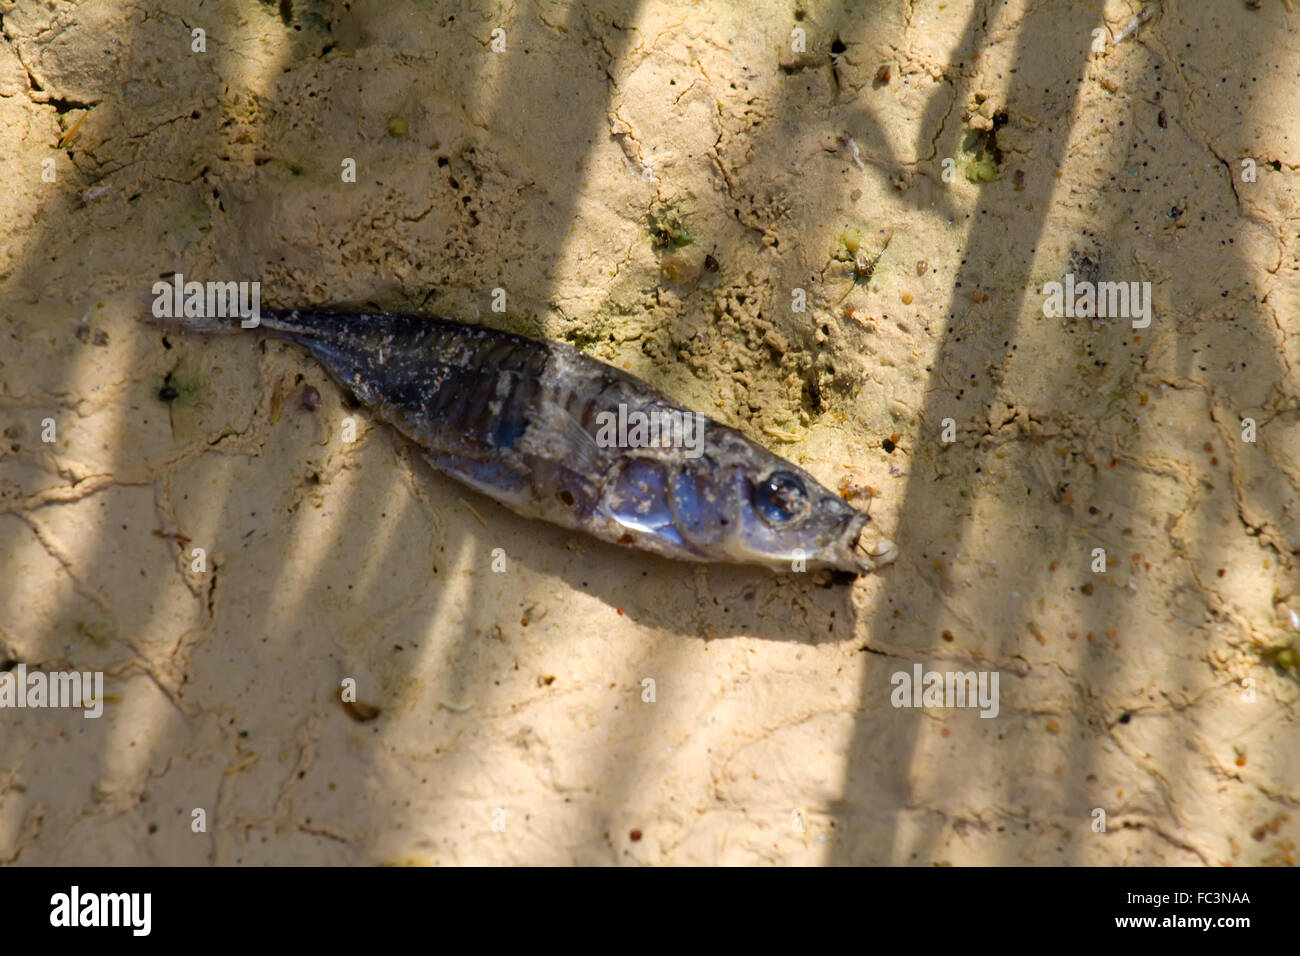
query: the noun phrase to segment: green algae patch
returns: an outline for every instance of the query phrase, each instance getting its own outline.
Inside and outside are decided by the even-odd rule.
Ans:
[[[651,212],[649,219],[649,230],[652,241],[656,248],[680,248],[694,242],[695,238],[686,228],[683,214],[673,206],[660,206]]]
[[[969,182],[977,184],[991,182],[1000,178],[1003,155],[997,144],[995,131],[970,130],[966,135],[957,156],[957,166]]]

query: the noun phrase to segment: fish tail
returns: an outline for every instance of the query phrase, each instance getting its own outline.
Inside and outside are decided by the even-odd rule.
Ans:
[[[176,273],[170,282],[164,278],[154,284],[148,297],[149,309],[143,319],[146,323],[186,331],[209,333],[249,330],[259,327],[274,311],[261,309],[260,283],[256,281],[183,282],[183,274]]]
[[[212,317],[206,316],[194,317],[158,316],[148,312],[140,320],[146,324],[188,332],[214,333],[221,332],[235,332],[243,330],[242,322],[254,322],[253,318],[243,319],[239,316],[223,317]],[[255,325],[249,325],[250,329],[258,327]]]
[[[183,332],[206,333],[225,333],[260,330],[268,333],[285,332],[302,333],[305,325],[298,319],[298,313],[291,310],[261,309],[249,315],[218,315],[186,316],[158,315],[153,311],[146,312],[141,318],[142,323]]]

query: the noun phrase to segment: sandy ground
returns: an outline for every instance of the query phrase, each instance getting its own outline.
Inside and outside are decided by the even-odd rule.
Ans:
[[[378,2],[3,3],[0,89],[0,658],[7,669],[104,671],[104,717],[68,710],[0,709],[0,863],[1294,864],[1300,828],[1300,109],[1300,15],[1282,2],[1004,2],[457,4]],[[572,342],[757,439],[848,494],[872,492],[872,517],[901,547],[897,564],[849,586],[806,575],[668,563],[522,519],[430,470],[404,440],[353,407],[309,358],[253,335],[204,340],[141,327],[155,281],[176,271],[201,280],[261,280],[264,303],[419,310]],[[1152,322],[1047,316],[1043,289],[1064,276],[1151,284]],[[1000,675],[999,710],[892,706],[893,676],[915,668]],[[356,681],[358,705],[337,700],[344,679]]]

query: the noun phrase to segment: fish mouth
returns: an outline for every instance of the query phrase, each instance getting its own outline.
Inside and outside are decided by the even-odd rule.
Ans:
[[[894,561],[898,557],[899,550],[896,544],[878,531],[867,516],[863,515],[860,523],[856,522],[846,529],[841,548],[842,552],[849,557],[848,563],[858,574],[866,574]]]

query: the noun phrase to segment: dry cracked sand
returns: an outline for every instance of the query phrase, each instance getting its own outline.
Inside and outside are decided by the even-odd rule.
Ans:
[[[1,864],[1295,864],[1300,815],[1300,15],[1290,2],[836,2],[470,3],[3,2],[0,10],[0,659],[5,669],[103,671],[104,716],[66,709],[0,709]],[[309,357],[256,335],[203,339],[142,326],[154,282],[178,271],[193,279],[260,280],[264,305],[413,309],[570,342],[749,435],[861,502],[901,549],[896,564],[855,582],[659,560],[523,519],[429,469],[406,441],[353,406]],[[1150,320],[1049,315],[1045,289],[1064,278],[1150,284]],[[928,671],[998,673],[999,709],[893,706],[894,674]]]

